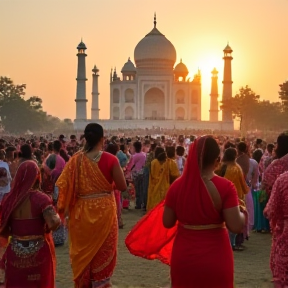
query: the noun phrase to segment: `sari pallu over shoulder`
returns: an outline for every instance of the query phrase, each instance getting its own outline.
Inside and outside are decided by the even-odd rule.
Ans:
[[[102,280],[111,276],[115,265],[109,265],[116,259],[117,235],[117,223],[116,206],[112,184],[109,183],[99,168],[98,163],[91,161],[82,151],[71,158],[64,168],[63,172],[56,183],[59,190],[58,209],[69,216],[70,255],[72,263],[72,267],[75,281],[80,278],[89,266],[93,267],[93,271],[96,271],[94,280]],[[105,249],[109,246],[110,249]]]

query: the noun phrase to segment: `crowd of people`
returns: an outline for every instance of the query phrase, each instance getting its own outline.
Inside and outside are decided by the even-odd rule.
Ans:
[[[69,233],[71,265],[76,288],[101,287],[111,287],[111,279],[116,263],[118,235],[118,229],[126,229],[122,217],[122,209],[138,209],[143,211],[143,217],[126,237],[126,246],[132,254],[148,259],[157,259],[171,266],[171,287],[233,287],[233,251],[245,253],[245,241],[249,239],[252,231],[260,233],[272,233],[273,243],[271,249],[270,265],[275,287],[283,288],[288,286],[288,221],[288,133],[281,133],[271,144],[262,139],[249,139],[216,135],[211,136],[172,134],[137,136],[131,130],[128,137],[122,134],[105,137],[103,129],[99,124],[90,123],[80,137],[72,134],[68,140],[63,134],[51,141],[44,137],[38,137],[0,139],[0,237],[1,277],[7,288],[26,287],[52,288],[55,284],[56,247],[64,244]],[[207,269],[211,272],[207,278],[205,273]],[[223,265],[219,265],[219,259],[223,259]]]

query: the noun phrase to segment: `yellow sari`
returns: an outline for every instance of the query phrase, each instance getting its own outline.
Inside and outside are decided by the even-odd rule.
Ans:
[[[241,204],[243,204],[242,201],[246,200],[245,199],[245,195],[249,192],[249,188],[245,181],[243,173],[241,167],[236,163],[234,164],[228,164],[227,167],[224,177],[225,178],[231,181],[234,185],[236,189],[238,194],[238,198],[241,200]]]
[[[82,151],[71,158],[64,169],[56,184],[59,190],[58,207],[58,211],[69,215],[70,254],[75,283],[75,287],[79,287],[92,281],[103,283],[98,287],[109,287],[107,281],[112,275],[115,268],[118,236],[118,228],[116,210],[116,205],[112,187],[100,170],[97,162],[90,160]]]
[[[165,199],[168,190],[173,181],[180,176],[180,174],[176,162],[173,160],[168,158],[165,162],[161,164],[156,158],[151,163],[151,171],[149,177],[148,197],[147,206],[147,211],[152,209],[163,200]]]

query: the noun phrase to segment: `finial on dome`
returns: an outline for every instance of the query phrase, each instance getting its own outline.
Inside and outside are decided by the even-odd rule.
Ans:
[[[156,20],[156,11],[154,14],[154,28],[156,28],[157,21]]]
[[[130,61],[130,57],[128,57],[128,61]]]
[[[182,57],[180,60],[180,63],[182,63]]]

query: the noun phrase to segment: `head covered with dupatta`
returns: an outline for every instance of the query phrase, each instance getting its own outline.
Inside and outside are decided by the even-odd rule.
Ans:
[[[212,202],[206,186],[203,179],[206,170],[210,170],[211,173],[217,161],[219,161],[220,149],[218,144],[213,136],[208,135],[197,138],[193,143],[189,150],[189,154],[184,169],[182,176],[177,180],[178,190],[182,192],[179,195],[179,201],[177,201],[177,210],[184,218],[188,218],[182,214],[192,214],[193,219],[195,219],[195,224],[204,224],[214,218],[216,211]],[[183,218],[180,215],[179,218]]]
[[[5,196],[0,206],[0,233],[2,233],[6,227],[10,217],[14,210],[29,196],[29,192],[35,187],[36,191],[40,186],[36,187],[40,181],[41,176],[40,171],[37,165],[34,161],[29,160],[21,163],[18,168],[14,179],[12,183],[12,188],[10,192]]]
[[[213,224],[210,220],[215,218],[215,215],[219,215],[214,206],[209,193],[202,177],[202,173],[208,168],[213,170],[213,166],[220,154],[220,149],[215,139],[211,136],[205,136],[197,138],[190,147],[188,156],[182,176],[175,181],[171,186],[172,190],[177,187],[178,194],[177,195],[177,219],[193,219],[193,223],[188,224],[198,225]],[[165,202],[164,200],[142,218],[134,227],[128,235],[125,241],[127,247],[131,254],[151,260],[157,259],[166,264],[170,264],[170,258],[175,236],[177,231],[177,225],[170,229],[164,228],[162,221]]]

